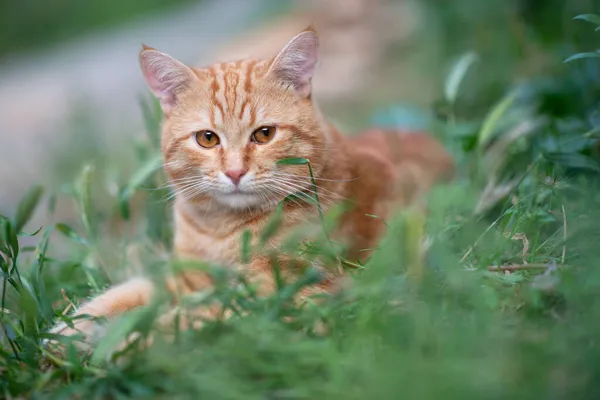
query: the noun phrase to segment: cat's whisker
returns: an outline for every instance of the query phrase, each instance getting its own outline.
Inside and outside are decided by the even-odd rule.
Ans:
[[[191,188],[189,195],[193,197],[195,197],[203,193],[212,188],[214,188],[215,185],[211,182],[203,182],[203,184],[201,185],[197,185]]]
[[[281,191],[276,188],[268,186],[265,186],[261,189],[268,191],[271,196],[270,196],[265,193],[265,197],[268,207],[270,207],[274,206],[280,202],[281,201],[280,196],[287,197],[286,193]]]
[[[311,194],[314,195],[314,191],[304,187],[293,184],[287,183],[288,182],[277,181],[276,184],[288,190],[290,195],[295,195],[312,203],[316,200]],[[319,200],[322,202],[326,201],[329,202],[332,200],[326,196],[319,195]]]
[[[289,173],[285,173],[278,171],[276,171],[271,174],[278,176],[287,177],[289,177],[309,180],[314,179],[315,181],[336,182],[342,183],[345,182],[349,182],[354,181],[359,179],[358,177],[354,178],[342,179],[330,179],[324,178],[299,175]]]
[[[302,191],[302,192],[310,190],[307,184],[306,188],[299,185],[288,185],[288,183],[281,179],[276,179],[270,178],[266,180],[267,184],[272,185],[273,185],[278,188],[281,189],[285,187],[287,189],[286,192],[287,195],[295,194],[297,192]]]
[[[315,195],[315,190],[316,188],[316,193],[320,198],[327,199],[327,198],[332,199],[343,200],[344,197],[332,191],[319,186],[313,186],[312,182],[304,181],[296,181],[286,178],[278,178],[277,181],[284,183],[284,182],[297,188],[298,189],[309,192]]]
[[[308,182],[302,181],[286,180],[286,182],[291,183],[302,186],[308,186],[308,192],[315,194],[315,191],[319,196],[341,200],[345,198],[338,193],[333,191],[317,185],[313,185],[312,182],[306,183]]]
[[[204,176],[194,176],[190,177],[186,177],[172,180],[170,180],[170,185],[183,184],[193,182],[197,182],[208,181]]]
[[[269,190],[270,192],[275,193],[281,196],[286,197],[294,193],[294,191],[288,188],[287,190],[280,185],[275,181],[268,179],[270,180],[262,181],[259,187],[263,189]]]
[[[177,193],[187,191],[196,188],[201,187],[206,185],[206,183],[204,182],[199,181],[197,182],[190,182],[186,184],[183,185],[173,186],[173,191]]]
[[[181,182],[176,182],[167,180],[167,181],[162,184],[158,187],[156,189],[158,190],[167,188],[171,188],[175,187],[175,184]]]
[[[181,188],[174,185],[173,184],[169,185],[170,192],[166,195],[164,199],[165,201],[169,201],[176,197],[179,194],[187,190],[196,183],[195,182],[182,186]]]
[[[267,200],[268,204],[268,206],[271,206],[277,203],[279,197],[284,195],[281,192],[267,185],[265,185],[260,187],[261,190]]]
[[[183,190],[190,187],[203,183],[203,179],[195,179],[186,182],[182,182],[177,184],[173,183],[171,183],[171,187],[175,190]]]
[[[182,189],[187,187],[191,185],[195,185],[195,184],[199,183],[199,180],[193,180],[195,181],[191,181],[178,183],[169,182],[163,185],[161,185],[160,189],[164,189],[166,188],[171,190],[172,191],[182,190]]]
[[[303,145],[302,149],[314,150],[330,152],[333,152],[342,151],[341,149],[333,147],[326,147],[310,146],[305,146]]]
[[[181,187],[175,187],[169,199],[174,198],[178,196],[182,196],[183,198],[188,199],[195,197],[205,192],[215,186],[212,182],[201,179],[197,179],[192,182],[186,184]]]
[[[270,185],[265,187],[265,190],[266,189],[281,196],[285,199],[286,197],[290,201],[299,206],[299,207],[303,207],[302,206],[299,202],[292,198],[289,198],[288,197],[293,194],[284,190],[279,187],[275,186],[270,186]],[[278,201],[274,203],[277,205]]]
[[[311,182],[286,179],[279,178],[278,180],[289,184],[293,184],[296,187],[305,191],[315,194],[315,193],[321,196],[335,198],[339,199],[343,199],[343,197],[337,193],[319,186],[314,186]]]
[[[174,179],[169,180],[170,183],[174,184],[178,183],[182,183],[199,180],[203,180],[205,178],[202,176],[189,176],[191,177],[186,177]]]
[[[167,188],[172,188],[177,184],[193,182],[201,179],[203,178],[198,176],[195,176],[191,177],[187,177],[175,179],[168,179],[159,186],[149,190],[161,190]]]
[[[295,183],[285,182],[281,180],[275,180],[274,183],[291,191],[289,194],[297,195],[296,196],[306,200],[310,203],[314,203],[316,199],[312,196],[309,195],[309,193],[314,195],[316,193],[310,188],[304,187]],[[334,202],[328,195],[319,194],[317,191],[317,194],[319,198],[319,202],[323,203],[326,202]]]

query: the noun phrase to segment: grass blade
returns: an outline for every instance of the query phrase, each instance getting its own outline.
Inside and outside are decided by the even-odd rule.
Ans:
[[[63,235],[77,243],[82,244],[87,246],[91,245],[85,239],[78,235],[76,231],[72,228],[67,225],[62,223],[59,223],[55,225],[56,230],[63,234]]]
[[[304,158],[287,158],[285,159],[280,160],[276,163],[279,165],[305,165],[309,164],[309,160],[308,160]]]
[[[25,225],[29,221],[39,202],[44,192],[43,187],[38,185],[30,189],[27,193],[21,200],[17,209],[16,215],[13,223],[16,233],[20,232]]]
[[[580,20],[592,23],[593,24],[600,26],[600,15],[592,14],[580,14],[573,18],[575,20]]]
[[[600,58],[600,53],[594,52],[587,52],[583,53],[579,53],[572,56],[568,58],[564,61],[566,63],[571,62],[575,60],[583,59]]]
[[[119,204],[122,215],[125,219],[129,219],[130,213],[129,206],[129,202],[135,193],[136,190],[142,185],[162,166],[163,160],[162,153],[151,158],[138,169],[133,175],[126,187],[121,192],[119,196]]]
[[[458,96],[459,88],[469,70],[478,59],[477,55],[473,52],[468,52],[461,57],[454,65],[445,83],[444,95],[449,104],[454,104]]]
[[[495,129],[502,118],[514,103],[517,97],[517,93],[514,90],[492,109],[484,121],[482,128],[478,136],[478,148],[481,149],[485,147],[494,135]]]
[[[91,197],[91,176],[94,170],[93,166],[87,164],[82,171],[76,191],[79,204],[82,222],[89,237],[96,238],[95,231],[96,233],[93,215],[93,211]]]

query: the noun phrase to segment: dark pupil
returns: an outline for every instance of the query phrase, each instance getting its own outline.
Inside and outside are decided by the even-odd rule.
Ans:
[[[206,140],[209,142],[213,141],[212,140],[213,134],[210,132],[206,132],[205,135]]]
[[[262,130],[262,134],[266,137],[268,137],[270,135],[270,131],[269,128],[263,128]]]

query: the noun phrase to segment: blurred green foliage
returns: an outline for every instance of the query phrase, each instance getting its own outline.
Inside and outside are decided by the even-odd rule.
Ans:
[[[594,0],[492,0],[481,2],[466,0],[451,1],[437,0],[425,0],[437,25],[436,45],[441,49],[443,59],[451,59],[466,51],[472,51],[477,54],[481,62],[475,66],[477,72],[461,94],[461,113],[471,116],[480,115],[486,110],[514,84],[529,78],[553,78],[554,74],[569,73],[561,61],[576,52],[598,46],[598,41],[585,24],[573,22],[573,16],[584,13],[600,13],[600,3]]]
[[[88,1],[70,0],[0,0],[0,58],[16,51],[38,48],[83,35],[96,30],[130,22],[147,15],[169,9],[178,4],[189,3],[195,0],[92,0]]]

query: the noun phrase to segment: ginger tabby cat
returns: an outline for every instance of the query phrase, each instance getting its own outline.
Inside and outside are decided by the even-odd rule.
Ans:
[[[277,162],[287,158],[307,158],[312,168],[323,209],[342,200],[349,200],[353,207],[342,216],[336,239],[345,240],[350,260],[368,255],[360,249],[374,248],[385,227],[383,220],[366,216],[372,214],[385,218],[396,207],[412,203],[436,182],[450,178],[453,168],[452,160],[437,141],[423,134],[373,130],[357,137],[345,137],[325,121],[311,95],[311,82],[317,62],[318,38],[311,27],[295,36],[274,58],[263,60],[248,59],[196,69],[188,67],[165,54],[145,46],[140,54],[141,68],[151,90],[159,99],[164,115],[162,142],[166,173],[176,192],[174,207],[175,224],[174,255],[179,259],[197,259],[238,268],[258,285],[259,293],[267,293],[275,287],[268,259],[258,255],[244,266],[241,259],[241,234],[248,228],[256,239],[279,204],[288,195],[295,193],[298,199],[283,203],[283,225],[269,245],[275,249],[286,233],[308,220],[318,223],[317,206],[301,200],[314,193],[307,165],[282,165]],[[148,304],[156,288],[148,278],[137,278],[114,287],[83,305],[76,313],[111,318],[135,307]],[[166,287],[172,291],[194,292],[212,285],[208,275],[196,272],[183,272],[166,280]],[[70,336],[79,330],[89,337],[97,324],[80,318],[73,329],[61,323],[52,332]],[[341,277],[336,273],[326,273],[326,279],[313,290],[332,290]],[[285,273],[293,275],[295,263],[287,261]]]

